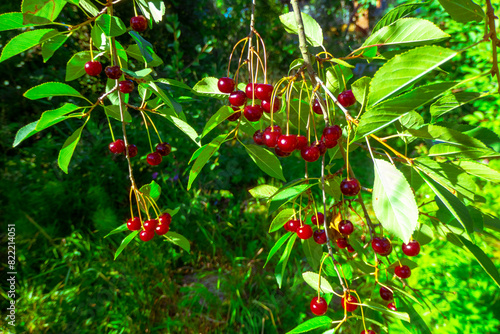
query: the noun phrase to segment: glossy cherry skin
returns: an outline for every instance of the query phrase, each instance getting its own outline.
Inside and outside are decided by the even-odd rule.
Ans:
[[[229,96],[229,103],[234,106],[238,106],[236,107],[242,106],[246,103],[247,97],[243,91],[238,91],[231,92]]]
[[[261,105],[264,111],[264,112],[269,113],[271,112],[271,100],[262,100]],[[275,96],[273,107],[273,113],[278,111],[280,109],[281,105],[281,100],[276,97]]]
[[[403,253],[408,256],[416,256],[419,254],[420,250],[420,245],[418,241],[411,241],[407,244],[403,243],[402,248]]]
[[[298,227],[296,232],[299,238],[302,239],[308,239],[312,237],[313,233],[312,229],[310,225],[303,225],[299,227]]]
[[[276,146],[278,139],[281,135],[282,134],[281,129],[278,125],[277,125],[272,128],[270,127],[266,128],[264,132],[263,133],[263,141],[265,145],[271,148],[273,148]]]
[[[342,249],[346,248],[349,245],[346,239],[344,238],[340,238],[336,240],[336,243],[339,248]]]
[[[387,306],[390,310],[395,311],[397,311],[397,309],[394,302],[392,302],[387,305]]]
[[[306,137],[302,135],[297,135],[297,144],[296,148],[297,150],[301,150],[306,147],[308,142]]]
[[[273,90],[273,86],[269,84],[257,84],[255,88],[255,95],[258,99],[263,100],[270,100],[272,95]]]
[[[143,224],[144,230],[149,231],[154,231],[155,229],[158,224],[158,220],[154,219],[149,219],[151,220],[146,220]]]
[[[119,139],[109,144],[108,147],[111,152],[115,154],[119,154],[125,151],[125,144],[123,140],[121,139]]]
[[[327,148],[325,144],[322,140],[318,140],[320,141],[316,141],[310,146],[314,146],[318,148],[320,153],[320,155],[324,155],[326,153],[327,149]]]
[[[165,142],[161,143],[158,143],[156,146],[156,152],[157,152],[162,156],[166,156],[170,154],[171,152],[171,146],[169,143]]]
[[[141,222],[139,218],[140,217],[136,217],[128,219],[127,224],[126,222],[127,227],[130,231],[134,231],[142,229],[141,228]]]
[[[313,105],[312,109],[314,113],[322,115],[323,113],[321,107],[321,106],[318,100],[316,99],[313,104]]]
[[[294,151],[296,147],[297,143],[297,136],[295,135],[281,135],[278,139],[277,145],[283,152],[290,153]]]
[[[320,155],[320,151],[318,147],[314,146],[310,146],[303,148],[301,151],[301,155],[304,160],[308,162],[313,162],[319,159]]]
[[[383,300],[389,301],[393,299],[393,292],[386,288],[382,286],[381,286],[379,291],[380,295]]]
[[[280,148],[277,144],[274,148],[276,155],[280,157],[287,157],[291,155],[291,153],[289,152],[285,152],[282,150]]]
[[[218,80],[218,88],[220,92],[225,93],[230,93],[234,91],[235,87],[235,83],[233,79],[232,78],[224,77],[223,77]]]
[[[310,308],[312,313],[318,316],[323,315],[327,312],[328,306],[327,302],[324,298],[315,296],[311,301],[310,304]]]
[[[105,73],[108,78],[111,79],[118,79],[122,76],[122,72],[119,66],[107,66],[105,69]]]
[[[336,140],[331,140],[324,137],[324,135],[321,136],[321,141],[323,141],[327,149],[335,147],[338,143],[338,141]]]
[[[327,239],[325,230],[321,229],[320,230],[316,230],[313,234],[313,238],[316,243],[321,244],[325,244],[327,241]]]
[[[235,113],[234,113],[226,119],[228,120],[234,122],[232,121],[236,121],[241,117],[241,113],[240,108],[232,106],[231,107]]]
[[[129,158],[131,158],[135,157],[138,153],[138,149],[136,145],[134,144],[129,144],[128,146],[128,150]]]
[[[157,152],[154,152],[147,155],[147,163],[152,166],[154,166],[158,165],[162,162],[162,158],[161,154]]]
[[[134,89],[135,87],[134,82],[131,80],[125,80],[119,82],[119,91],[125,94],[131,93]]]
[[[343,220],[339,222],[338,228],[340,233],[344,235],[349,235],[354,231],[354,227],[351,221],[349,220]]]
[[[323,133],[324,138],[329,140],[336,141],[341,138],[342,134],[342,132],[341,128],[337,125],[332,125],[334,126],[329,126],[324,128]]]
[[[314,225],[323,225],[324,221],[324,214],[319,212],[320,213],[314,214],[311,217],[311,221],[313,224]]]
[[[163,213],[158,219],[159,223],[162,224],[170,225],[172,218],[170,214],[168,213]]]
[[[348,90],[339,94],[337,99],[342,106],[347,108],[347,107],[351,106],[356,103],[356,99],[352,91],[353,90]]]
[[[296,232],[297,230],[300,226],[301,225],[299,220],[295,219],[291,219],[293,220],[289,220],[284,226],[285,230],[293,232]]]
[[[356,179],[352,178],[350,179],[344,179],[341,181],[340,188],[341,192],[346,196],[356,196],[359,192],[361,188],[359,181]]]
[[[404,279],[410,277],[411,275],[411,269],[406,265],[401,265],[403,266],[398,266],[394,268],[394,271],[395,275],[399,277]]]
[[[359,334],[376,334],[376,332],[372,330],[364,330]]]
[[[351,246],[353,245],[348,244],[347,247],[348,252],[351,253],[355,252],[355,249]]]
[[[251,122],[255,122],[259,120],[262,116],[263,112],[261,105],[246,105],[244,109],[244,113],[243,113],[246,119]]]
[[[154,231],[150,231],[142,230],[139,235],[140,239],[145,242],[149,241],[154,237],[155,233]]]
[[[160,224],[156,226],[155,229],[156,234],[160,236],[166,234],[169,230],[169,225],[167,224]]]
[[[256,98],[254,90],[255,88],[258,84],[256,83],[248,83],[245,88],[245,93],[247,98],[250,99],[254,99]]]
[[[91,76],[98,76],[102,71],[102,64],[98,61],[90,61],[86,63],[84,68],[86,73]]]
[[[130,25],[133,30],[137,32],[142,32],[146,30],[148,26],[148,21],[143,15],[139,15],[139,16],[132,17],[130,20]]]
[[[382,256],[388,256],[392,251],[392,245],[388,239],[384,237],[380,238],[378,237],[374,237],[371,243],[371,245],[374,251],[378,254]]]
[[[253,137],[254,143],[258,145],[264,145],[263,134],[264,133],[260,130],[258,130],[254,133]]]
[[[354,304],[357,303],[358,303],[358,301],[356,297],[352,295],[348,295],[347,298],[342,297],[341,302],[342,307],[348,312],[352,312],[357,309],[358,305]]]

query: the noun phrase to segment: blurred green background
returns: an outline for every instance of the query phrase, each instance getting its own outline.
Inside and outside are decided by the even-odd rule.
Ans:
[[[111,139],[105,118],[90,121],[76,150],[67,176],[57,166],[57,154],[66,137],[77,128],[79,122],[64,122],[34,136],[14,149],[12,144],[16,131],[60,103],[59,99],[30,101],[21,96],[28,88],[47,81],[64,81],[65,65],[72,53],[88,49],[89,30],[77,33],[45,64],[37,47],[2,63],[0,67],[0,146],[0,211],[3,224],[16,224],[17,278],[17,333],[284,333],[310,317],[309,302],[314,292],[302,281],[301,273],[306,267],[301,250],[292,254],[283,288],[279,290],[273,275],[276,260],[263,269],[267,254],[280,235],[267,233],[269,223],[265,204],[252,199],[247,190],[259,184],[276,182],[263,175],[237,143],[227,142],[207,165],[190,191],[186,191],[188,174],[187,162],[197,147],[179,131],[161,119],[155,119],[163,136],[175,150],[158,168],[152,168],[139,158],[133,163],[138,184],[147,184],[154,178],[164,189],[159,202],[162,208],[180,208],[170,228],[191,240],[192,250],[190,254],[169,243],[133,241],[116,261],[112,258],[124,234],[102,238],[129,218],[127,166],[123,157],[113,157],[106,148]],[[247,34],[250,13],[247,0],[184,0],[168,1],[165,21],[142,35],[152,43],[165,64],[156,68],[157,76],[182,80],[191,86],[205,76],[224,76],[231,47]],[[469,254],[438,238],[425,246],[417,260],[419,265],[408,282],[425,294],[432,308],[419,310],[434,333],[500,333],[500,296],[498,288]],[[299,56],[296,39],[283,31],[278,16],[289,11],[288,1],[257,0],[256,28],[266,41],[269,57],[269,74],[273,83],[287,72],[289,63]],[[318,20],[325,33],[327,50],[338,56],[345,55],[361,43],[367,33],[361,29],[345,29],[353,15],[353,4],[349,1],[314,0],[299,2],[305,11]],[[432,21],[453,37],[445,46],[459,49],[482,38],[482,24],[459,24],[451,20],[435,0],[415,13]],[[499,101],[492,97],[464,107],[449,116],[451,121],[483,126],[500,134]],[[438,74],[451,80],[471,77],[491,67],[490,44],[482,44],[454,60],[448,73]],[[200,132],[207,119],[223,104],[212,99],[190,96],[180,101],[190,123]],[[481,207],[495,215],[500,211],[499,186],[479,181],[478,192],[488,200]],[[86,76],[69,83],[95,100],[104,89],[99,79]],[[479,245],[500,266],[498,234],[485,235]],[[128,134],[140,149],[149,146],[143,127],[137,114]],[[372,176],[365,154],[356,152],[353,163],[362,181],[371,182]],[[303,166],[298,159],[281,160],[288,180],[300,177]],[[387,11],[376,8],[377,1],[358,1],[369,10],[370,28]],[[84,19],[83,13],[75,8],[63,12],[60,21],[78,22]],[[116,6],[116,14],[126,21],[134,14],[130,2]],[[359,65],[355,71],[355,78],[372,74],[376,67]],[[19,11],[19,3],[2,2],[0,13]],[[483,77],[476,85],[477,92],[491,89],[491,78]],[[0,32],[0,43],[3,47],[18,31]],[[391,329],[395,334],[414,330],[397,323]],[[177,41],[167,27],[167,23],[181,31]],[[2,290],[2,313],[7,307],[5,290]],[[2,316],[0,330],[11,331]],[[490,161],[490,166],[500,171],[500,161]],[[384,1],[389,8],[405,1]],[[352,333],[352,328],[344,325],[342,333]],[[8,242],[3,228],[2,244]],[[172,90],[174,97],[186,93]],[[2,283],[7,269],[2,267]]]

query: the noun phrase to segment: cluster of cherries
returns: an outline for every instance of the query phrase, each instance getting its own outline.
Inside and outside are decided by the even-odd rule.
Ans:
[[[141,225],[141,221],[139,217],[134,217],[129,219],[126,223],[127,227],[130,231],[134,231],[141,230],[139,236],[141,240],[146,242],[151,240],[154,237],[155,233],[160,236],[166,234],[169,230],[170,225],[172,218],[169,213],[164,213],[157,218],[159,219],[149,219],[145,221]]]
[[[162,157],[169,155],[171,152],[171,145],[166,142],[156,144],[156,151],[147,155],[147,163],[153,166],[159,165],[162,161]],[[117,154],[125,153],[125,144],[122,139],[118,139],[115,141],[110,143],[108,146],[109,149],[112,153]],[[138,147],[134,144],[128,144],[128,150],[129,158],[132,158],[136,156],[138,152]]]

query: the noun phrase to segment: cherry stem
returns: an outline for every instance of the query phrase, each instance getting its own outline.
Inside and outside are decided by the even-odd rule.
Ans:
[[[498,84],[498,91],[500,94],[500,73],[498,63],[497,46],[500,45],[498,37],[496,31],[495,21],[496,17],[494,11],[494,9],[492,5],[491,0],[486,0],[487,10],[486,14],[487,18],[489,31],[486,35],[488,35],[492,43],[492,67],[491,72],[492,76],[496,76]]]

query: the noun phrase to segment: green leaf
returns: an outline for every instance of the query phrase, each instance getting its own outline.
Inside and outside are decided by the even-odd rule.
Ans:
[[[490,229],[500,232],[500,219],[492,215],[481,212],[481,213],[483,217],[483,223],[484,227]]]
[[[422,6],[425,3],[411,3],[407,4],[404,4],[396,7],[385,14],[379,21],[372,30],[372,34],[380,29],[393,23],[402,18],[407,16],[414,11]]]
[[[303,247],[304,253],[306,256],[307,261],[313,270],[319,270],[320,264],[321,259],[323,251],[322,252],[323,247],[317,243],[315,242],[313,238],[309,238],[302,241],[302,245]]]
[[[116,260],[116,259],[127,246],[139,233],[141,231],[132,231],[128,236],[123,239],[119,247],[116,251],[114,256],[114,260]]]
[[[333,178],[325,180],[325,192],[335,200],[337,201],[341,199],[342,195],[341,191],[340,190],[340,184],[342,180],[342,175],[338,175]]]
[[[21,143],[24,140],[30,137],[34,134],[38,132],[36,128],[38,121],[36,121],[26,125],[17,131],[13,145],[13,147],[15,147]]]
[[[287,333],[287,334],[291,334],[302,333],[310,331],[314,329],[325,327],[331,324],[333,320],[327,316],[319,316],[310,319],[302,323]]]
[[[218,79],[213,77],[206,77],[199,81],[193,88],[193,89],[197,95],[211,97],[223,100],[228,98],[228,94],[224,94],[220,92],[217,85],[218,81]]]
[[[68,166],[70,162],[75,149],[80,139],[82,131],[86,124],[84,124],[71,135],[64,143],[62,148],[59,153],[58,160],[58,164],[61,169],[68,175]]]
[[[500,172],[491,168],[484,164],[473,161],[460,160],[460,161],[455,162],[458,166],[470,174],[487,180],[496,183],[500,183]]]
[[[461,145],[445,144],[438,144],[431,147],[429,151],[429,156],[449,156],[454,158],[461,157],[459,158],[476,159],[495,158],[499,158],[500,154],[497,152],[488,148],[480,149],[482,148],[469,148],[465,146]]]
[[[411,46],[417,44],[430,44],[439,42],[449,38],[450,36],[444,32],[431,22],[426,20],[414,18],[405,18],[398,20],[392,24],[384,27],[374,33],[364,42],[362,46],[365,47],[372,45],[388,45]]]
[[[500,275],[495,265],[489,257],[479,247],[475,245],[465,238],[461,236],[457,236],[463,244],[474,256],[481,266],[494,281],[500,288]]]
[[[23,17],[23,13],[19,12],[13,12],[9,13],[5,13],[0,15],[0,31],[4,31],[26,27],[31,26],[47,24],[51,22],[39,23],[28,23],[30,22],[25,23]]]
[[[305,282],[312,288],[316,291],[320,290],[321,293],[334,293],[334,290],[331,285],[326,278],[322,277],[320,279],[318,274],[314,272],[309,271],[302,273],[302,276]],[[320,285],[318,288],[318,283],[320,283]]]
[[[229,106],[222,106],[216,113],[212,115],[210,119],[206,123],[201,135],[202,139],[205,136],[218,125],[228,118],[230,116],[236,112]]]
[[[464,23],[472,21],[481,22],[485,16],[485,15],[481,7],[472,1],[470,0],[439,0],[440,3],[452,18],[454,20],[461,23]]]
[[[176,111],[174,105],[174,100],[154,82],[149,82],[145,83],[142,83],[139,85],[151,91],[157,96],[172,110]],[[159,109],[158,112],[162,113],[162,109]],[[178,116],[176,112],[174,116]]]
[[[326,69],[326,85],[329,90],[333,93],[341,92],[346,90],[346,84],[353,76],[352,70],[350,68],[340,65],[335,65]]]
[[[301,58],[297,58],[299,59],[296,59],[290,64],[288,73],[289,75],[292,70],[297,70],[304,65],[304,60]]]
[[[103,106],[106,115],[111,117],[119,121],[121,121],[120,107],[119,105],[105,105]],[[124,121],[126,122],[130,122],[132,121],[132,117],[128,111],[126,107],[124,107],[124,112],[123,110],[124,117]]]
[[[431,330],[430,330],[425,322],[422,318],[416,311],[413,307],[405,298],[398,299],[402,304],[403,307],[400,309],[407,311],[410,317],[410,324],[418,329],[418,333],[423,334],[432,334]]]
[[[147,212],[152,205],[151,201],[152,202],[156,203],[158,200],[161,194],[161,187],[154,181],[153,181],[149,184],[143,185],[139,190],[144,196],[146,198],[145,202],[143,201],[140,202],[139,207],[143,212]]]
[[[103,14],[98,17],[95,22],[97,26],[99,26],[104,34],[108,37],[116,37],[126,33],[126,26],[120,18],[116,16],[111,16],[108,14]]]
[[[63,116],[72,112],[83,108],[70,103],[66,103],[61,107],[57,109],[45,111],[42,115],[36,126],[36,131],[41,131],[68,118],[67,116]]]
[[[249,190],[250,194],[255,198],[260,199],[265,199],[270,197],[275,194],[278,190],[278,188],[270,185],[260,185],[258,186],[253,188]]]
[[[201,146],[198,138],[199,136],[194,128],[193,128],[186,122],[174,116],[168,115],[164,115],[165,118],[171,122],[180,130],[185,134],[199,146]]]
[[[351,86],[352,91],[355,97],[356,97],[356,101],[360,103],[362,107],[361,106],[361,111],[365,107],[368,99],[369,87],[371,79],[370,77],[362,77],[353,83]]]
[[[292,235],[296,234],[292,232],[288,232],[280,238],[275,244],[270,251],[268,255],[265,263],[263,267],[265,267],[269,261],[274,255]]]
[[[401,258],[389,265],[387,268],[388,269],[393,272],[395,267],[399,267],[401,265],[405,265],[409,267],[410,269],[414,269],[418,267],[418,264],[415,262],[407,258]]]
[[[92,60],[90,54],[90,52],[86,51],[75,53],[67,63],[66,68],[66,74],[65,81],[69,81],[74,80],[84,75],[85,75],[85,63]]]
[[[317,22],[309,15],[302,12],[302,19],[304,27],[304,32],[306,36],[306,39],[309,44],[314,47],[318,47],[323,45],[323,33],[321,28]],[[279,17],[287,32],[294,34],[298,34],[298,27],[295,18],[295,12],[289,12],[291,13],[284,14]]]
[[[455,51],[436,46],[423,46],[395,56],[391,59],[375,73],[370,85],[369,107],[375,106],[387,99],[409,88],[424,76],[448,61],[454,57],[457,53]]]
[[[275,276],[280,290],[282,285],[285,269],[295,241],[297,237],[297,233],[294,233],[288,241],[283,254],[282,255],[275,269]]]
[[[131,57],[141,62],[146,62],[147,66],[149,68],[155,67],[160,65],[163,64],[163,60],[155,53],[152,54],[153,60],[147,63],[141,52],[140,46],[136,44],[132,44],[127,48],[126,53]]]
[[[192,167],[189,174],[188,186],[187,189],[189,190],[192,184],[201,171],[201,170],[205,165],[208,161],[219,148],[221,144],[225,141],[229,134],[221,134],[215,138],[212,142],[208,144],[205,148],[199,155]]]
[[[70,86],[66,84],[57,82],[48,82],[31,88],[22,95],[31,100],[41,99],[41,98],[57,96],[71,96],[75,97],[84,98],[79,92]]]
[[[66,41],[68,39],[69,35],[65,34],[59,34],[52,37],[42,43],[42,55],[45,63],[46,62],[47,62],[53,55]]]
[[[134,31],[130,31],[129,33],[135,41],[138,46],[142,56],[148,64],[154,60],[153,56],[154,52],[152,44],[144,39],[141,35]]]
[[[191,91],[193,89],[184,83],[173,79],[161,78],[154,81],[160,83],[181,88]]]
[[[105,238],[111,235],[116,234],[127,231],[129,231],[129,230],[126,223],[124,224],[123,224],[109,232],[104,238]]]
[[[56,19],[65,5],[67,1],[59,0],[23,0],[21,6],[21,11],[26,14],[35,15],[33,16],[44,18],[52,22]]]
[[[269,209],[269,213],[272,213],[284,204],[294,199],[305,191],[317,184],[301,184],[293,186],[286,188],[281,189],[276,193],[275,193],[271,199]]]
[[[418,217],[419,213],[413,192],[410,187],[403,174],[393,165],[386,161],[374,158],[375,179],[373,188],[372,199],[373,208],[376,216],[384,228],[405,242],[408,243],[412,235],[418,224]]]
[[[467,92],[458,92],[448,95],[444,96],[431,105],[430,110],[431,115],[433,120],[434,120],[451,111],[461,106],[471,102],[481,97],[481,93]]]
[[[163,16],[165,13],[165,6],[163,1],[159,0],[138,0],[138,3],[142,11],[146,18],[150,19],[151,16],[157,24],[158,23],[162,21]]]
[[[390,315],[398,319],[408,322],[410,322],[410,318],[408,314],[404,312],[401,312],[393,311],[389,309],[385,306],[375,302],[365,300],[362,305],[381,313],[388,315]]]
[[[283,227],[285,223],[291,219],[294,215],[296,210],[292,209],[284,209],[276,215],[271,224],[269,229],[269,233],[271,233],[279,230]]]
[[[90,1],[92,0],[79,0],[79,6],[89,13],[92,16],[97,16],[99,12],[98,8]]]
[[[259,146],[252,144],[245,146],[246,151],[259,168],[267,174],[272,177],[277,178],[281,180],[286,181],[283,174],[281,163],[275,155],[269,151]]]
[[[0,63],[6,60],[43,42],[58,31],[54,29],[38,29],[36,30],[30,30],[20,34],[14,37],[3,47],[2,52],[0,56]]]
[[[166,238],[167,241],[171,242],[185,250],[185,251],[190,252],[190,245],[189,241],[185,237],[180,234],[175,232],[170,231],[165,234]]]
[[[147,77],[153,70],[150,68],[146,68],[135,72],[130,70],[122,69],[123,72],[134,78],[138,79],[142,79],[147,81],[151,80],[151,77]],[[155,81],[158,82],[159,80]]]

